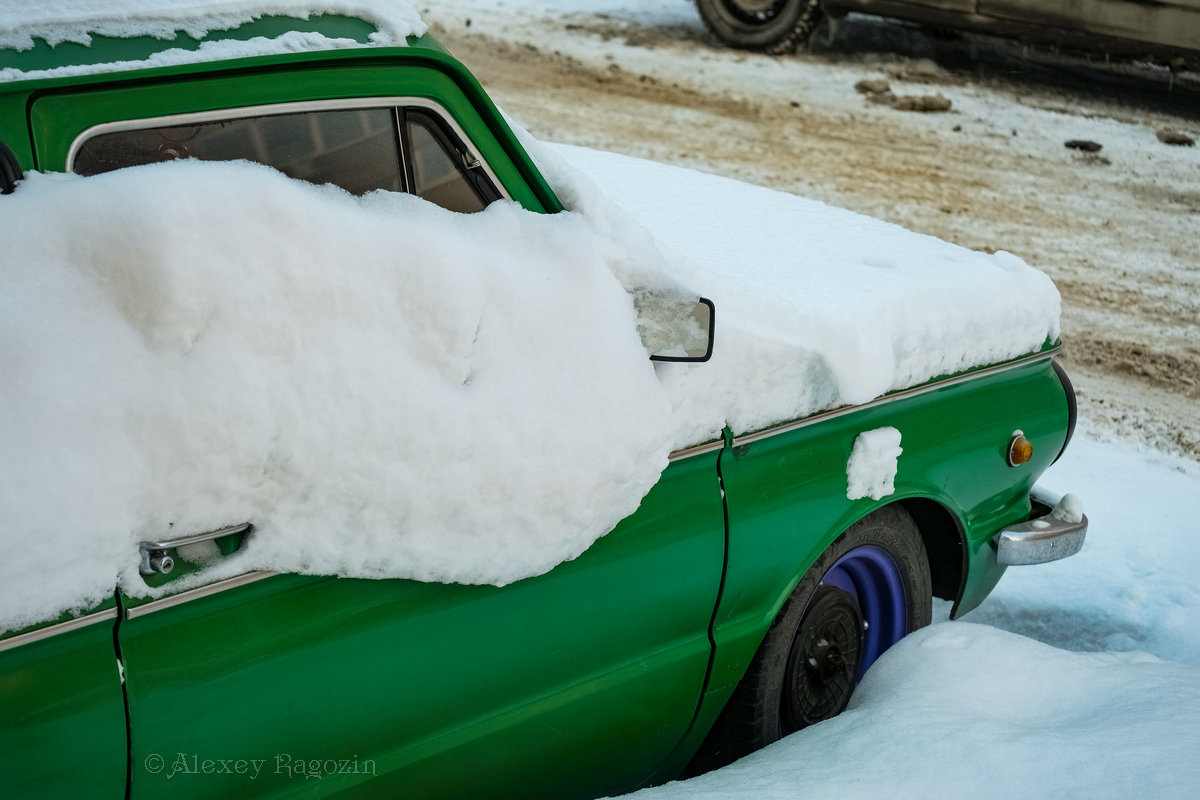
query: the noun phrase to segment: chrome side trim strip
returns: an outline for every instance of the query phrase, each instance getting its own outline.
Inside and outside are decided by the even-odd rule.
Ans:
[[[712,452],[721,450],[724,446],[724,441],[719,439],[714,441],[689,447],[674,451],[669,454],[669,460],[673,462],[679,460]]]
[[[863,404],[843,406],[795,421],[759,431],[734,437],[733,446],[737,447],[796,430],[821,422],[890,403],[922,395],[933,391],[1001,373],[1053,358],[1063,350],[1061,344],[1052,349],[1024,356],[1017,359],[911,388],[885,395]]]
[[[71,142],[66,159],[66,171],[71,173],[79,150],[86,141],[99,135],[124,131],[232,120],[258,116],[267,116],[307,112],[410,107],[423,109],[433,113],[456,134],[469,150],[472,157],[479,161],[484,172],[504,199],[513,199],[487,162],[482,159],[479,149],[445,107],[433,100],[416,97],[374,97],[370,98],[335,98],[322,100],[256,105],[102,123],[86,128]]]
[[[115,607],[41,629],[33,631],[0,641],[0,652],[52,637],[105,621],[116,620],[118,616],[118,611]]]
[[[259,570],[232,577],[209,585],[182,592],[176,595],[152,601],[142,605],[126,609],[125,613],[126,619],[133,619],[222,592],[226,590],[249,584],[279,574],[273,571]]]

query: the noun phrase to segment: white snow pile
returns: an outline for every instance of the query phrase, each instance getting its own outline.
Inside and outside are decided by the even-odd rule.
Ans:
[[[635,328],[633,305],[608,264],[621,256],[578,215],[539,215],[501,202],[476,215],[456,215],[409,195],[381,192],[357,199],[334,187],[313,187],[257,165],[188,162],[139,167],[87,178],[31,174],[3,203],[0,311],[0,446],[4,470],[0,486],[0,627],[18,626],[110,595],[119,576],[128,592],[146,592],[137,572],[138,542],[253,521],[258,531],[244,552],[222,564],[224,573],[262,568],[320,574],[505,584],[574,557],[634,510],[666,464],[671,442],[669,408]]]
[[[918,631],[884,654],[866,675],[843,714],[798,732],[715,773],[628,795],[639,800],[793,800],[798,796],[838,798],[925,798],[931,795],[1006,800],[1023,797],[1120,798],[1194,798],[1200,771],[1196,756],[1200,743],[1200,667],[1160,661],[1146,654],[1068,653],[1020,636],[965,622],[952,622]]]
[[[752,430],[817,409],[866,402],[882,394],[946,374],[1032,352],[1059,335],[1060,296],[1048,277],[1008,252],[980,253],[826,204],[716,176],[619,155],[564,145],[544,146],[527,139],[526,144],[568,206],[596,218],[627,215],[650,231],[680,280],[717,303],[717,343],[713,359],[702,370],[673,365],[659,369],[681,423],[680,441],[714,435],[713,420],[727,422],[735,431]]]
[[[346,15],[368,21],[377,26],[368,43],[378,46],[404,46],[408,36],[422,36],[428,28],[416,10],[405,0],[191,0],[165,4],[160,0],[7,0],[0,21],[0,48],[25,50],[33,47],[35,38],[44,40],[53,47],[66,41],[90,46],[94,35],[116,38],[150,37],[171,40],[180,32],[200,41],[210,32],[229,30],[265,16],[284,16],[302,19],[324,14]],[[82,65],[40,71],[0,70],[0,81],[57,77],[293,52],[363,46],[353,40],[326,37],[316,33],[291,31],[275,38],[256,37],[243,41],[227,40],[202,42],[197,51],[170,47],[143,61]]]
[[[544,572],[576,556],[636,508],[676,449],[716,437],[727,423],[736,433],[880,394],[936,375],[1029,352],[1057,333],[1058,294],[1046,278],[1011,256],[983,256],[800,198],[631,159],[566,150],[650,223],[657,239],[606,199],[576,171],[544,152],[555,185],[576,212],[547,217],[502,202],[477,215],[454,215],[411,196],[381,192],[357,199],[334,187],[313,187],[253,164],[167,163],[89,177],[31,175],[4,203],[0,342],[3,475],[0,484],[0,627],[12,628],[94,603],[118,585],[133,594],[148,592],[137,572],[138,543],[252,522],[258,532],[242,550],[207,573],[172,582],[173,590],[254,568],[317,574],[501,584]],[[717,354],[708,365],[652,364],[636,331],[660,335],[683,286],[697,287],[717,302]],[[763,214],[783,233],[731,246],[725,239]],[[675,212],[654,212],[639,170]]]

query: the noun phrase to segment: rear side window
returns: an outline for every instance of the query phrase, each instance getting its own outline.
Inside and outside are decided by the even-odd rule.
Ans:
[[[476,212],[501,196],[492,179],[452,127],[436,113],[426,108],[382,107],[376,108],[318,109],[191,121],[184,118],[154,121],[144,127],[122,123],[119,130],[97,131],[77,145],[70,169],[80,175],[93,175],[125,167],[185,158],[220,161],[244,159],[273,167],[294,178],[318,184],[333,183],[356,195],[379,189],[411,192],[452,211]]]

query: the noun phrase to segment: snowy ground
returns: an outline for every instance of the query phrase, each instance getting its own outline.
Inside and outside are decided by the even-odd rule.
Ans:
[[[1155,130],[1170,127],[1200,135],[1193,98],[1151,108],[1115,99],[1002,82],[978,83],[926,61],[892,55],[763,57],[718,49],[708,40],[688,0],[444,0],[421,9],[437,34],[474,69],[503,107],[539,136],[693,166],[842,205],[979,249],[1010,249],[1053,275],[1063,292],[1068,365],[1080,389],[1082,434],[1043,481],[1051,489],[1080,494],[1091,521],[1088,543],[1079,555],[1057,564],[1011,569],[988,601],[961,622],[943,622],[904,641],[873,667],[847,712],[709,776],[643,791],[644,798],[925,797],[935,793],[979,797],[1200,797],[1200,595],[1199,589],[1200,446],[1200,270],[1194,250],[1200,235],[1200,148],[1168,148],[1155,139]],[[851,87],[862,78],[887,78],[898,93],[948,95],[955,106],[950,115],[912,115],[868,104]],[[1062,147],[1070,137],[1100,140],[1105,149],[1095,158]]]

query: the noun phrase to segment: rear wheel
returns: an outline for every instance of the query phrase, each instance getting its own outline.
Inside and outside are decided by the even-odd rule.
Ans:
[[[723,42],[736,47],[772,53],[783,53],[792,51],[811,34],[822,14],[819,0],[697,0],[697,6],[704,24]]]
[[[788,734],[840,713],[846,706],[858,681],[875,660],[902,636],[930,622],[932,593],[929,564],[921,536],[911,516],[896,505],[879,510],[850,527],[819,557],[797,585],[772,624],[747,671],[688,771],[694,775],[727,764]]]

